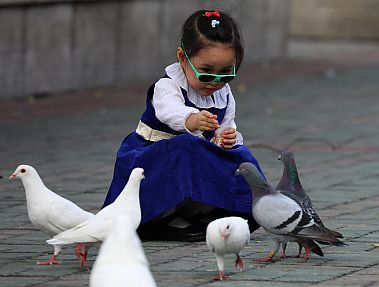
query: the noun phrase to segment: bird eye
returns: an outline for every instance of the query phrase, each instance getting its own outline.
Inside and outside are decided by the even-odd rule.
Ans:
[[[21,173],[25,173],[26,172],[26,168],[25,170],[24,168],[20,170]]]
[[[226,225],[228,226],[225,228],[229,229],[230,225]]]

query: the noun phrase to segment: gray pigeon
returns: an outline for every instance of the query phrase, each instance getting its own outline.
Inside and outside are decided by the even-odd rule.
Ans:
[[[304,190],[300,181],[294,157],[293,153],[289,151],[284,151],[279,155],[278,160],[282,161],[284,166],[283,173],[282,177],[276,188],[279,191],[297,202],[302,208],[306,212],[311,216],[314,222],[328,230],[332,236],[339,238],[343,238],[343,236],[338,232],[329,229],[325,227],[320,217],[314,208],[312,204],[311,200]],[[323,256],[321,249],[317,248],[317,244],[313,242],[316,246],[312,251],[318,255]],[[285,251],[287,243],[282,243],[283,252],[282,257],[286,258],[285,257]],[[300,257],[301,253],[302,246],[299,242],[299,254],[295,257]],[[324,243],[323,241],[318,243]]]
[[[313,218],[294,200],[281,193],[268,184],[253,164],[249,162],[245,162],[240,165],[236,172],[236,175],[243,175],[252,190],[253,196],[253,208],[252,212],[255,219],[262,228],[268,232],[275,242],[275,249],[269,253],[268,257],[258,259],[258,261],[271,261],[280,248],[280,243],[292,241],[300,243],[306,250],[307,255],[305,260],[308,260],[313,245],[308,242],[319,241],[338,246],[346,245],[335,237],[331,235],[329,231],[315,222]]]

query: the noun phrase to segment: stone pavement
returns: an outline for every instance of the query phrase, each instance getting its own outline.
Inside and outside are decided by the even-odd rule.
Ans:
[[[379,251],[371,243],[379,243],[379,112],[379,63],[367,61],[362,65],[353,62],[340,64],[330,61],[300,65],[280,65],[246,69],[233,85],[237,102],[237,123],[248,145],[257,157],[270,182],[275,186],[281,176],[282,166],[269,147],[288,148],[294,152],[303,184],[327,226],[338,230],[344,235],[348,247],[323,247],[325,257],[312,256],[308,262],[302,264],[296,259],[276,260],[273,264],[257,263],[254,259],[267,255],[273,243],[261,229],[252,234],[251,245],[241,253],[247,267],[243,272],[235,271],[233,255],[226,258],[225,272],[233,276],[230,281],[218,282],[211,281],[217,270],[214,255],[207,250],[205,243],[159,242],[149,241],[143,243],[154,276],[159,286],[326,286],[379,286]],[[20,181],[8,181],[8,177],[19,164],[25,163],[35,166],[48,187],[86,209],[95,213],[100,208],[111,179],[115,154],[123,137],[134,129],[144,106],[144,88],[124,91],[108,89],[6,103],[0,103],[0,173],[4,178],[0,180],[0,286],[39,286],[43,287],[88,286],[89,272],[80,269],[71,247],[65,248],[60,258],[64,263],[57,266],[37,266],[36,261],[48,258],[53,250],[45,242],[46,236],[31,225],[27,215],[24,190]],[[97,249],[92,248],[89,260],[92,265],[96,257]],[[297,252],[296,244],[289,244],[288,253]]]

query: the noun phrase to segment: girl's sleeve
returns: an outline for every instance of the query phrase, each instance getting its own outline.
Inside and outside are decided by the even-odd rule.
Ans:
[[[162,78],[155,84],[154,93],[152,100],[152,104],[155,110],[156,116],[158,120],[167,125],[174,130],[180,132],[186,132],[190,133],[194,135],[199,135],[202,133],[200,131],[196,131],[192,132],[187,129],[185,125],[186,120],[190,114],[199,112],[198,109],[186,106],[185,102],[180,86],[175,83],[172,79],[166,78]]]
[[[231,89],[229,89],[229,98],[225,115],[220,125],[220,129],[221,129],[229,127],[235,128],[237,130],[237,127],[235,121],[234,122],[235,116],[235,102]],[[237,131],[236,146],[237,145],[242,145],[243,143],[243,138],[241,133]]]

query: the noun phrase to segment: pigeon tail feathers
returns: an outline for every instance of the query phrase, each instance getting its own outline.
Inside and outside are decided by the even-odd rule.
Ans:
[[[317,241],[318,242],[325,242],[332,245],[339,246],[344,246],[348,245],[344,243],[337,238],[331,235],[330,235],[329,231],[325,228],[317,225],[313,225],[308,227],[302,228],[298,228],[289,234],[296,237],[301,237]]]

